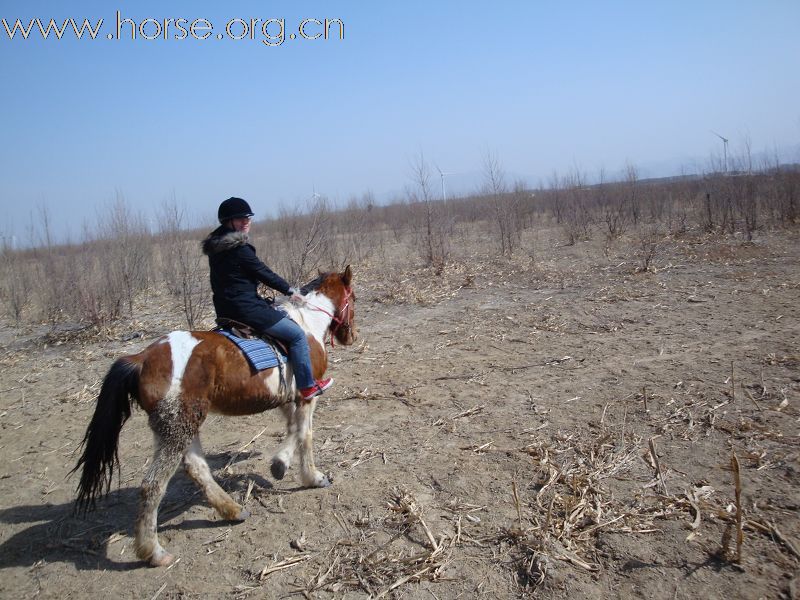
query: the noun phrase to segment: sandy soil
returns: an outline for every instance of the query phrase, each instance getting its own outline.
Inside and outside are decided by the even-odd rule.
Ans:
[[[160,512],[160,540],[181,559],[169,570],[146,568],[133,557],[131,537],[139,484],[151,452],[151,437],[141,410],[124,427],[120,447],[122,470],[119,486],[85,519],[72,515],[75,478],[68,478],[102,378],[115,357],[138,350],[160,334],[180,326],[181,317],[166,297],[151,297],[133,320],[97,335],[0,326],[0,482],[0,594],[4,597],[86,597],[157,598],[198,597],[387,597],[430,598],[539,596],[545,598],[797,598],[800,539],[800,420],[800,238],[790,233],[763,234],[750,246],[738,240],[689,237],[665,242],[652,272],[637,272],[636,245],[623,239],[605,253],[600,241],[563,246],[556,232],[539,232],[523,254],[505,261],[477,255],[450,265],[439,275],[423,269],[387,272],[356,264],[358,344],[333,350],[332,372],[338,383],[319,405],[315,420],[316,465],[334,478],[331,489],[301,489],[292,469],[283,481],[271,480],[268,459],[284,433],[279,412],[238,419],[210,418],[203,429],[204,446],[217,479],[253,513],[243,524],[221,522],[188,477],[179,471],[171,483]],[[736,502],[732,453],[737,456],[742,498]],[[743,542],[737,564],[737,511],[741,511]]]

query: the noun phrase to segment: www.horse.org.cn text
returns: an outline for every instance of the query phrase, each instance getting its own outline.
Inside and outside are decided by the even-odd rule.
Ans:
[[[281,46],[286,40],[344,40],[344,23],[338,18],[307,18],[300,21],[294,30],[287,31],[286,18],[232,18],[219,28],[206,18],[148,18],[137,20],[124,16],[117,10],[113,25],[104,27],[105,20],[101,18],[95,20],[67,18],[60,22],[54,19],[33,18],[29,20],[0,18],[1,27],[0,36],[9,40],[52,39],[60,40],[66,37],[80,40],[87,39],[165,41],[195,40],[200,41],[211,40],[258,41],[269,47]]]

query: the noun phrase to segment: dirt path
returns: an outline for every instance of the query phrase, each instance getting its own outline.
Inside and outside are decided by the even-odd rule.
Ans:
[[[268,461],[283,432],[278,413],[238,419],[209,418],[202,437],[215,477],[252,511],[244,524],[221,523],[186,475],[176,475],[161,508],[160,537],[181,560],[169,570],[146,569],[134,559],[130,540],[139,484],[151,451],[151,437],[142,413],[135,414],[121,435],[121,483],[86,520],[71,515],[75,479],[65,480],[90,415],[99,382],[115,356],[142,348],[152,338],[180,321],[162,306],[107,337],[49,339],[5,325],[0,330],[0,424],[3,465],[0,469],[0,594],[4,597],[283,597],[305,591],[314,596],[358,597],[385,592],[396,597],[512,597],[535,592],[542,597],[752,598],[796,596],[800,541],[798,427],[800,380],[800,246],[796,235],[772,234],[753,246],[708,240],[676,241],[664,250],[656,273],[635,273],[635,262],[622,246],[607,258],[591,243],[568,248],[540,237],[539,262],[475,260],[451,267],[440,277],[421,270],[388,281],[365,267],[357,280],[360,344],[333,352],[335,388],[320,404],[315,421],[316,464],[334,477],[333,488],[300,490],[293,471],[281,482],[271,480]],[[744,532],[741,567],[737,566],[732,450],[740,464]],[[425,288],[410,302],[409,286]],[[284,565],[261,580],[262,569]]]

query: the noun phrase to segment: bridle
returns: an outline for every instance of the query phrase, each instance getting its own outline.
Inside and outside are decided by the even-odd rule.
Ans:
[[[352,309],[350,299],[353,294],[351,286],[345,286],[345,293],[342,305],[337,311],[340,315],[332,314],[325,309],[307,302],[306,305],[313,310],[324,313],[332,319],[331,327],[329,327],[331,348],[335,347],[334,339],[339,329],[343,327],[349,330],[350,326],[351,313]]]

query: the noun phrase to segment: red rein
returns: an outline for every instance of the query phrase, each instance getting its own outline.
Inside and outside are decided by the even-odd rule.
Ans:
[[[350,311],[350,303],[349,301],[352,294],[352,289],[349,287],[345,287],[345,294],[342,307],[338,311],[341,316],[337,317],[335,314],[331,314],[326,310],[317,306],[307,303],[309,307],[320,312],[322,312],[331,317],[333,325],[330,328],[330,339],[331,347],[335,348],[334,337],[337,332],[344,323],[349,323]]]

